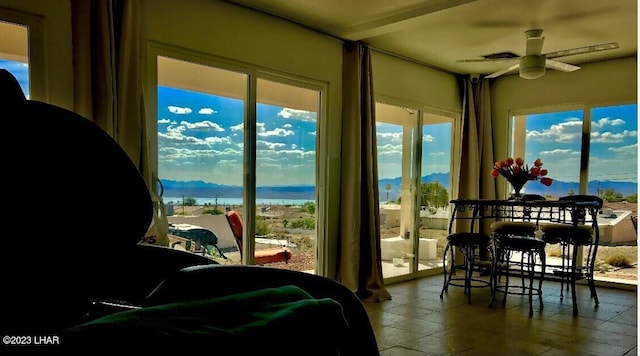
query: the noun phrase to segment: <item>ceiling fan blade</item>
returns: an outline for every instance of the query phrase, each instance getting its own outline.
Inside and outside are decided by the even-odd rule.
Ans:
[[[548,58],[555,58],[574,55],[600,51],[620,48],[617,42],[611,42],[607,43],[587,46],[570,49],[553,52],[547,53],[546,56]]]
[[[542,51],[543,41],[544,43],[544,37],[540,36],[541,37],[533,37],[527,38],[526,45],[526,55],[540,55]]]
[[[553,60],[547,59],[546,58],[545,65],[546,67],[564,72],[572,72],[577,70],[581,68],[580,67],[573,65]]]
[[[516,69],[519,68],[520,64],[521,63],[517,63],[517,64],[504,68],[496,72],[490,74],[485,77],[486,78],[494,78],[506,73],[507,73]]]

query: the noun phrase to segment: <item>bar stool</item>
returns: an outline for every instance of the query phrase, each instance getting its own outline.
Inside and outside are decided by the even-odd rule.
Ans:
[[[493,260],[493,251],[489,249],[490,243],[490,237],[485,234],[477,233],[464,232],[460,233],[453,233],[447,236],[447,243],[443,255],[444,284],[440,296],[442,300],[443,294],[448,291],[448,286],[456,286],[464,288],[464,292],[468,297],[468,303],[471,304],[471,288],[491,287],[491,279],[485,280],[474,277],[473,272],[483,270],[479,257],[481,249],[485,249],[489,250],[491,260]],[[464,258],[462,264],[456,264],[455,257],[455,252],[456,248],[462,252]],[[464,271],[464,277],[454,277],[456,270],[460,270]],[[450,256],[449,267],[447,270],[447,257]],[[491,266],[488,266],[483,269],[490,272]]]
[[[491,305],[493,305],[497,293],[503,293],[502,305],[505,306],[507,294],[528,295],[529,303],[529,316],[533,316],[533,296],[537,295],[539,299],[540,310],[543,311],[542,285],[546,264],[545,241],[535,238],[536,224],[531,222],[523,221],[499,221],[491,224],[490,228],[492,233],[495,255],[492,271],[493,283]],[[522,283],[518,286],[509,285],[510,275],[514,270],[511,266],[515,264]],[[539,267],[540,273],[538,285],[534,287],[535,274],[538,260],[540,261]],[[516,253],[520,253],[520,261],[515,263],[512,259]],[[501,284],[501,278],[504,274],[505,282]],[[528,286],[524,283],[528,279]]]
[[[560,216],[564,223],[554,223],[542,225],[543,239],[547,244],[559,244],[561,248],[561,265],[555,266],[554,273],[561,277],[561,300],[563,296],[564,284],[567,288],[571,287],[573,310],[573,316],[578,315],[577,300],[575,290],[576,281],[580,279],[587,279],[591,295],[595,302],[595,306],[598,308],[599,302],[593,277],[597,249],[599,241],[599,231],[592,226],[584,223],[597,218],[597,212],[602,208],[603,200],[597,196],[589,195],[572,195],[558,198],[562,201],[591,202],[595,205],[575,206],[570,212],[570,217]],[[585,260],[587,264],[578,266],[579,249],[589,247]]]

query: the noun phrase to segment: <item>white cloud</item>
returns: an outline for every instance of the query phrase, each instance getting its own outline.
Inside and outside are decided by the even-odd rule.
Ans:
[[[287,119],[290,118],[299,119],[305,121],[312,121],[316,119],[316,113],[303,110],[299,110],[288,108],[283,108],[277,115]]]
[[[618,126],[626,124],[625,120],[617,118],[618,119],[612,119],[608,117],[605,117],[592,122],[592,127],[597,128],[601,128],[608,125],[614,126]]]
[[[617,147],[612,147],[608,148],[609,151],[625,155],[637,156],[638,150],[638,144],[636,143],[634,144],[625,146]]]
[[[541,151],[540,154],[542,156],[561,156],[572,155],[577,153],[581,153],[571,149],[553,149],[555,150],[545,151]]]
[[[535,130],[527,131],[526,138],[528,140],[536,140],[546,142],[553,142],[570,143],[580,139],[582,134],[582,121],[574,118],[571,118],[564,122],[557,124],[551,125],[550,128],[540,131]]]
[[[230,128],[231,131],[243,131],[244,127],[244,125],[245,124],[241,123],[240,124],[232,126]]]
[[[591,143],[618,143],[623,142],[624,138],[631,137],[637,137],[637,131],[633,130],[631,131],[625,129],[622,133],[602,132],[603,133],[597,132],[592,132],[591,137]]]
[[[377,133],[377,137],[379,141],[386,140],[393,142],[401,142],[402,137],[402,133],[400,132],[397,132],[393,133]]]
[[[428,134],[424,134],[422,137],[423,141],[426,142],[433,142],[435,138],[434,136]]]
[[[201,108],[198,113],[204,115],[211,115],[215,113],[217,113],[218,112],[211,108]]]
[[[441,151],[439,152],[433,152],[429,153],[429,155],[434,156],[444,156],[445,154],[446,153]]]
[[[286,124],[285,125],[284,123],[283,128],[289,129],[292,128],[292,125],[288,123]]]
[[[186,114],[190,114],[192,111],[193,110],[187,107],[168,106],[168,110],[172,113],[181,115]]]
[[[257,140],[256,143],[257,149],[266,149],[273,150],[286,147],[287,146],[283,143],[270,142],[262,140]]]
[[[378,146],[377,151],[378,151],[378,155],[382,156],[401,155],[402,153],[402,147],[401,143],[400,145],[385,144],[385,145]]]
[[[219,125],[219,124],[206,120],[204,121],[196,122],[190,123],[192,122],[183,121],[179,124],[181,125],[188,129],[192,130],[211,131],[222,132],[226,130]]]
[[[157,120],[158,124],[167,124],[171,123],[171,120],[167,118],[161,118]]]
[[[273,136],[282,137],[294,135],[294,133],[292,130],[288,130],[281,128],[274,128],[276,129],[270,131],[266,131],[263,126],[260,131],[257,135],[263,137],[269,137]]]
[[[228,137],[207,137],[203,140],[207,143],[210,144],[232,144],[232,142],[230,138]]]

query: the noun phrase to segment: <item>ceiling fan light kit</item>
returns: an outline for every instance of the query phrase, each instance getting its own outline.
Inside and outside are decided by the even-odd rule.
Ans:
[[[545,74],[546,68],[546,55],[528,55],[521,58],[520,62],[519,73],[520,77],[526,79],[535,79],[541,77]]]

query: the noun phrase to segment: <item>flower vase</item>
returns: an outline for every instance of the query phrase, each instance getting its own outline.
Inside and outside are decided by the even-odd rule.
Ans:
[[[518,201],[522,199],[521,191],[524,186],[526,183],[526,181],[522,182],[510,182],[513,188],[514,192],[512,195],[512,199]]]

